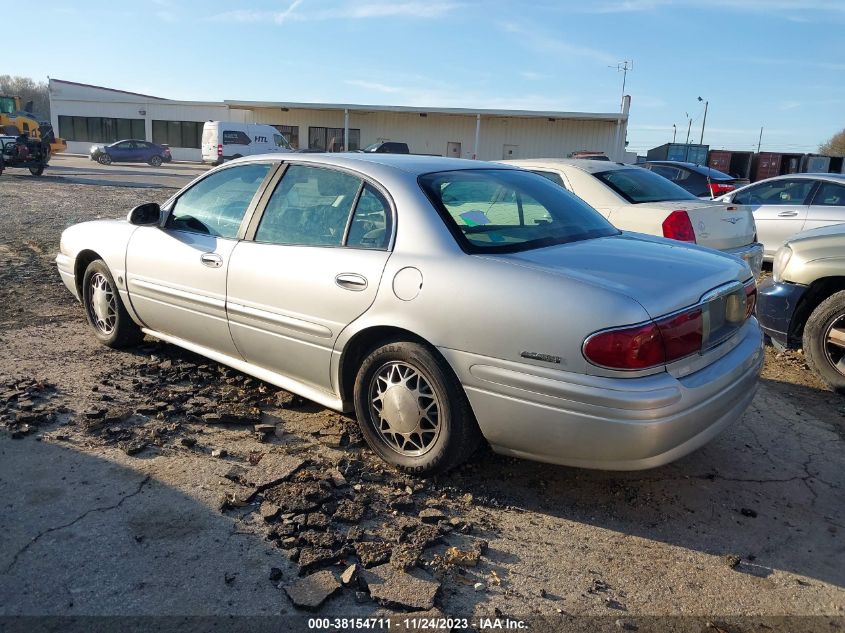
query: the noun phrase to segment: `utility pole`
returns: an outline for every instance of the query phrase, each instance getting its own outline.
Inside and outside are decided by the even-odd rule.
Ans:
[[[703,138],[704,132],[707,116],[709,101],[705,101],[705,106],[702,124],[701,130],[700,143],[698,144],[703,144]],[[698,99],[699,103],[702,99],[699,95]]]
[[[687,113],[688,121],[688,130],[686,139],[686,143],[688,146],[691,131],[692,117],[691,119]]]
[[[620,103],[620,115],[617,119],[616,126],[616,132],[614,146],[615,160],[622,161],[624,154],[624,149],[620,150],[620,139],[622,116],[625,109],[625,91],[627,75],[628,71],[633,69],[633,60],[626,60],[616,65],[617,71],[623,72],[622,93]],[[613,66],[608,67],[613,68]]]
[[[757,153],[759,153],[761,148],[762,137],[763,131],[763,127],[761,126],[759,138],[758,140]]]
[[[673,123],[673,145],[676,141],[677,128],[676,124]]]

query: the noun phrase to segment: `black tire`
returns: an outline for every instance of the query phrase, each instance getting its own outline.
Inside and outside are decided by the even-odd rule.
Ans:
[[[156,167],[160,167],[162,164],[162,158],[159,156],[152,156],[148,161],[151,166]]]
[[[44,173],[45,165],[41,164],[36,167],[30,167],[29,169],[30,173],[34,176],[40,176]]]
[[[835,329],[845,329],[845,291],[839,291],[829,297],[816,307],[806,322],[803,335],[803,347],[806,361],[816,373],[838,393],[845,394],[845,348],[828,343],[828,335],[835,325],[842,326]]]
[[[106,153],[102,153],[97,157],[97,161],[101,164],[106,166],[111,164],[112,160],[110,156]]]
[[[118,288],[108,268],[103,260],[95,260],[89,264],[85,271],[82,284],[82,301],[87,321],[92,328],[97,339],[106,346],[118,349],[132,346],[140,343],[143,338],[143,334],[139,326],[131,319],[124,306],[119,295]],[[114,303],[109,302],[109,309],[110,317],[107,324],[111,327],[103,327],[104,320],[100,320],[100,316],[95,307],[95,299],[94,284],[104,281],[110,286]]]
[[[425,476],[447,471],[470,457],[480,445],[482,437],[462,387],[444,359],[424,345],[407,341],[392,341],[379,346],[369,353],[358,370],[354,387],[354,403],[358,422],[367,443],[383,460],[410,474]],[[425,403],[428,418],[434,402],[438,429],[404,434],[385,432],[382,427],[389,424],[376,410],[373,397],[375,391],[387,383],[379,377],[390,371],[416,371],[420,382],[402,382],[403,387],[414,384],[418,394],[423,385],[432,396],[411,395],[410,403],[416,399],[417,410]],[[420,451],[406,449],[414,442],[420,446]],[[382,411],[387,409],[386,399],[381,399]],[[407,436],[412,439],[397,439],[398,435]],[[415,428],[420,429],[420,421]],[[414,393],[405,389],[408,394]]]

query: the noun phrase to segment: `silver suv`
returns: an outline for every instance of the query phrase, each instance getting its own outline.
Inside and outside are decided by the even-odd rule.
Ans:
[[[845,224],[838,224],[799,233],[791,237],[776,253],[773,266],[773,277],[761,284],[758,290],[757,316],[763,330],[777,348],[803,348],[808,363],[836,392],[845,393]]]

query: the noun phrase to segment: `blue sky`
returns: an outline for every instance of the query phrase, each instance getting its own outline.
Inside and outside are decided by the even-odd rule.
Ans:
[[[90,0],[83,2],[41,0],[38,13],[50,32],[33,46],[31,29],[5,29],[4,72],[44,79],[51,77],[188,100],[242,99],[607,112],[618,109],[622,77],[615,65],[625,59],[635,61],[626,90],[632,97],[628,149],[640,151],[672,140],[672,124],[677,124],[679,141],[685,141],[689,114],[694,141],[700,137],[703,108],[698,95],[710,102],[704,141],[714,147],[755,149],[760,128],[764,126],[762,149],[773,151],[811,151],[845,125],[845,0],[585,0],[578,2],[539,0],[528,2],[453,0],[241,0]]]

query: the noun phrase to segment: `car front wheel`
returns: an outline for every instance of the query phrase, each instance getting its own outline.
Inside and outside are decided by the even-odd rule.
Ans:
[[[845,291],[839,291],[826,299],[812,312],[806,323],[803,336],[803,346],[806,359],[811,368],[837,392],[845,394]]]
[[[97,158],[97,160],[100,164],[105,165],[110,165],[112,162],[111,156],[106,153],[101,153]]]
[[[138,344],[143,338],[143,334],[137,324],[131,319],[122,302],[113,278],[104,261],[95,259],[87,268],[84,274],[82,288],[82,299],[86,317],[98,340],[105,345],[114,348],[123,348]]]
[[[482,438],[463,389],[447,363],[427,347],[415,342],[398,341],[385,344],[373,350],[364,360],[357,374],[354,389],[355,410],[361,430],[368,444],[382,459],[407,472],[417,475],[431,475],[448,470],[469,458],[479,446]]]
[[[162,158],[159,156],[154,156],[149,159],[149,164],[154,167],[158,167],[162,165]]]

